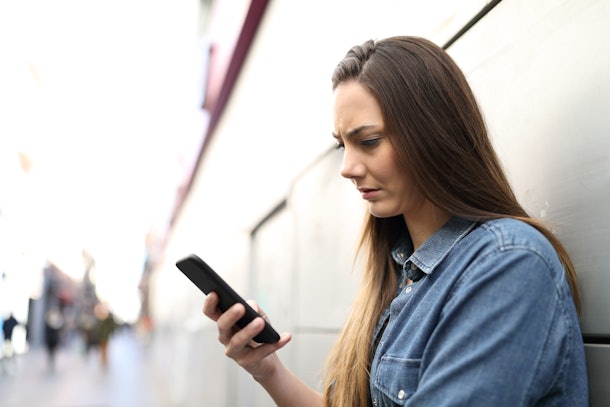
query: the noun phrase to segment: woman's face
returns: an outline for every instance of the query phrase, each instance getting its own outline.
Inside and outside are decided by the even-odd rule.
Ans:
[[[429,203],[414,184],[410,173],[400,166],[395,151],[385,130],[381,109],[376,99],[369,93],[367,89],[354,80],[340,84],[335,91],[334,118],[334,136],[337,140],[339,146],[344,149],[344,156],[341,175],[351,180],[368,203],[369,211],[373,216],[383,218],[402,214],[407,219],[412,216],[418,216],[421,211],[429,207]]]

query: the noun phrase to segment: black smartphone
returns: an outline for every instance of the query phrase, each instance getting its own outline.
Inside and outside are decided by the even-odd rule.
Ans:
[[[254,309],[247,304],[245,300],[232,289],[212,268],[196,255],[192,254],[176,262],[177,268],[181,270],[203,293],[208,294],[213,291],[216,292],[219,298],[218,308],[224,312],[229,308],[236,303],[240,303],[244,305],[246,312],[244,316],[236,323],[237,327],[243,328],[254,319],[260,316]],[[274,343],[279,341],[280,337],[273,327],[265,320],[265,327],[253,340],[258,343]]]

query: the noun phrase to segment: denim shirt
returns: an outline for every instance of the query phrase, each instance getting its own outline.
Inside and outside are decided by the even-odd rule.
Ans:
[[[412,244],[408,237],[391,253],[400,266],[399,282],[408,277],[415,282],[398,287],[397,295],[378,322],[374,337],[379,341],[371,366],[370,379],[371,400],[374,406],[483,406],[487,407],[548,406],[588,406],[588,390],[583,342],[577,315],[563,268],[553,247],[541,233],[523,222],[511,219],[492,220],[481,224],[454,217],[435,233],[410,256]]]

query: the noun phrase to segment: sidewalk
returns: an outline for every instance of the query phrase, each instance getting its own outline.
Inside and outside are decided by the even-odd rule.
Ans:
[[[127,331],[115,333],[109,345],[109,361],[106,370],[102,367],[97,350],[91,351],[89,355],[84,355],[77,343],[59,348],[54,369],[49,368],[44,348],[31,349],[28,353],[14,357],[13,360],[0,360],[0,406],[5,407],[163,407],[171,405],[167,400],[166,384],[161,379],[152,361],[154,357],[147,357],[148,350],[139,343],[134,333]]]

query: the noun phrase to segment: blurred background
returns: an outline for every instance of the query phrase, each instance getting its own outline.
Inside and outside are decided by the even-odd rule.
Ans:
[[[195,252],[247,298],[257,299],[278,330],[293,332],[293,342],[279,354],[308,384],[319,388],[320,368],[346,316],[359,276],[351,261],[365,207],[353,187],[339,176],[341,154],[333,149],[330,74],[349,48],[368,39],[407,34],[427,37],[445,48],[465,71],[485,114],[493,140],[518,195],[531,214],[546,219],[568,247],[579,273],[584,301],[581,321],[588,358],[592,406],[607,406],[610,399],[610,309],[608,260],[610,179],[610,52],[610,0],[499,1],[467,0],[398,1],[342,0],[295,2],[284,0],[132,0],[97,2],[86,0],[0,0],[0,320],[7,333],[0,358],[0,406],[270,406],[272,400],[223,354],[214,326],[202,316],[203,295],[175,268],[176,260]]]

